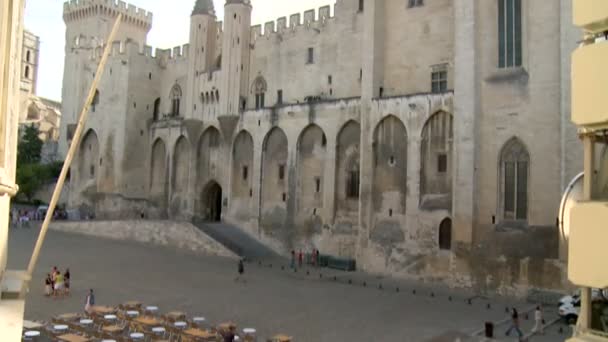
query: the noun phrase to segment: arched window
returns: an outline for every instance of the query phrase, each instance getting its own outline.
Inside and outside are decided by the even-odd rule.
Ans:
[[[30,73],[30,68],[31,67],[27,66],[25,68],[25,78],[29,78],[30,76],[29,77]]]
[[[159,98],[157,98],[154,103],[153,118],[154,121],[158,121],[159,119],[161,99]]]
[[[179,116],[180,114],[180,104],[182,95],[182,91],[179,85],[176,84],[172,89],[171,92],[171,98],[172,104],[171,115],[174,116]]]
[[[530,157],[526,148],[520,140],[516,138],[512,138],[505,145],[502,150],[500,158],[501,178],[501,190],[503,217],[506,220],[526,220],[528,212],[528,181]]]
[[[439,248],[442,250],[451,250],[452,236],[452,220],[449,218],[445,218],[441,223],[439,227]]]
[[[255,99],[256,109],[259,109],[264,107],[265,97],[265,93],[267,90],[267,84],[265,80],[262,76],[258,76],[254,81],[253,85],[252,90],[255,95]]]

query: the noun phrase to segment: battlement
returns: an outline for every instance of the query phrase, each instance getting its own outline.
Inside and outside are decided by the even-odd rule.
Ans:
[[[117,16],[119,12],[122,13],[124,17],[124,21],[141,25],[148,28],[151,28],[153,17],[152,12],[143,9],[119,0],[73,0],[64,3],[63,15],[66,22],[82,19],[88,16],[99,15]]]
[[[275,34],[282,34],[286,32],[294,32],[301,28],[310,29],[325,25],[335,17],[331,15],[331,5],[326,5],[318,9],[318,17],[315,9],[307,10],[303,14],[299,13],[293,14],[289,16],[289,23],[286,16],[279,18],[275,21],[266,22],[264,25],[256,25],[251,27],[251,36],[252,42],[261,37],[268,38]]]
[[[121,57],[135,55],[144,56],[151,59],[156,59],[160,61],[167,62],[173,60],[179,61],[188,58],[190,45],[187,44],[169,49],[154,48],[148,45],[143,45],[143,46],[136,42],[131,40],[124,41],[113,41],[110,54],[110,58],[115,57]],[[95,46],[92,58],[94,59],[98,59],[102,57],[104,46]],[[74,48],[79,48],[78,44],[74,44]]]

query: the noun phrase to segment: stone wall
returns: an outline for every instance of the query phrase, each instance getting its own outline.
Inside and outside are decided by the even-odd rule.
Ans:
[[[206,235],[190,223],[171,221],[80,221],[76,222],[60,221],[56,221],[51,224],[50,229],[58,231],[87,235],[91,236],[124,241],[132,241],[173,248],[179,250],[184,250],[198,254],[237,258],[236,255],[217,242]]]

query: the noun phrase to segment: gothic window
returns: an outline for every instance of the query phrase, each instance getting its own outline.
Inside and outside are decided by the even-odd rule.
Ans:
[[[264,108],[265,104],[265,93],[267,90],[267,84],[265,80],[262,76],[258,76],[255,80],[253,86],[253,91],[255,95],[255,99],[256,109]]]
[[[500,165],[501,169],[501,190],[503,210],[503,216],[505,220],[526,220],[528,209],[528,181],[530,157],[528,152],[525,147],[519,139],[513,138],[502,148]]]
[[[451,249],[452,237],[452,222],[450,218],[445,218],[441,223],[439,229],[439,248],[442,250],[449,250]]]
[[[179,116],[180,114],[180,104],[182,95],[182,91],[179,85],[176,84],[172,89],[171,92],[171,98],[172,104],[171,115],[174,116]]]
[[[346,198],[359,198],[359,189],[360,185],[359,180],[360,173],[358,165],[355,165],[348,171],[346,189]]]
[[[409,8],[421,6],[423,5],[423,0],[408,0],[408,6]]]
[[[522,65],[522,21],[521,0],[498,0],[498,53],[499,57],[498,63],[500,68],[516,67]]]

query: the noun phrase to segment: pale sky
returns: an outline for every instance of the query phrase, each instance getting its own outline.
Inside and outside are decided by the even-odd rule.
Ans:
[[[64,62],[65,30],[65,25],[62,18],[63,0],[26,0],[25,27],[36,35],[40,37],[41,47],[37,94],[40,96],[60,101]],[[195,0],[132,0],[126,2],[153,12],[154,16],[153,26],[148,38],[148,45],[161,48],[169,48],[188,43],[189,19]],[[334,0],[252,0],[253,8],[252,24],[259,24],[295,13],[302,13],[307,10],[332,4],[332,16]],[[223,8],[224,0],[214,0],[216,12],[219,20],[223,20]]]

